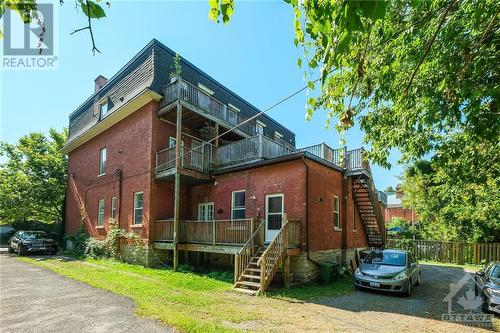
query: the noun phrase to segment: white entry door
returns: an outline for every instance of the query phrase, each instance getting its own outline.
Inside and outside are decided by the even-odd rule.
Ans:
[[[265,241],[268,242],[272,241],[275,238],[282,226],[283,221],[284,205],[284,194],[273,194],[271,195],[266,195],[265,220],[266,218],[266,234]]]

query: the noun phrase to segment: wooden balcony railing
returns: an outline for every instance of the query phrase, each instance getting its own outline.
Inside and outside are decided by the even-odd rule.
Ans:
[[[229,107],[190,83],[181,79],[177,79],[164,88],[164,98],[162,102],[162,106],[167,105],[179,98],[198,108],[223,122],[228,127],[238,126],[237,129],[250,136],[254,136],[256,133],[256,123],[253,121],[249,121],[238,112]]]
[[[329,162],[340,166],[342,162],[341,153],[343,149],[334,149],[330,147],[324,143],[320,144],[298,149],[300,151],[304,151],[308,152]]]
[[[294,152],[294,149],[284,144],[275,141],[263,135],[256,135],[256,136],[225,145],[218,148],[216,153],[218,162],[217,166],[220,167],[237,164],[248,161],[258,159],[268,159],[287,155]]]
[[[243,219],[239,220],[225,220],[203,221],[197,221],[183,220],[179,221],[179,229],[178,242],[183,243],[212,244],[210,245],[242,245],[246,243],[257,227],[259,222],[252,219]],[[173,242],[173,219],[157,220],[155,226],[155,240]]]
[[[182,147],[181,151],[180,162],[181,167],[192,170],[208,174],[213,164],[214,149],[212,144],[206,143],[197,148],[190,148]],[[176,163],[175,147],[170,147],[157,152],[156,157],[156,173],[175,168]]]

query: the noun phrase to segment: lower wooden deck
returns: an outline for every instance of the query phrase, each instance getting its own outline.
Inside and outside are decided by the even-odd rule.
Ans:
[[[243,245],[211,245],[207,244],[187,243],[178,243],[177,246],[177,250],[184,251],[202,252],[224,254],[234,254],[238,253],[241,249]],[[174,250],[174,246],[172,242],[164,241],[154,241],[154,249],[169,250]]]

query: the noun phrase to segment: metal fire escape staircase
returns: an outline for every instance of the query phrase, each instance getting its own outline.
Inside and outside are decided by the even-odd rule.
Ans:
[[[374,186],[371,174],[362,173],[353,176],[354,183],[353,186],[353,197],[361,217],[368,240],[368,246],[374,248],[380,248],[384,246],[385,240],[385,224],[378,200],[378,196]]]

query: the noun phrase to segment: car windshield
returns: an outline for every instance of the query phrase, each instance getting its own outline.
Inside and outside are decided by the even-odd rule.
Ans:
[[[406,266],[406,253],[388,252],[373,252],[366,258],[365,263],[394,266]]]
[[[41,232],[42,231],[38,232],[25,232],[22,234],[22,238],[31,240],[36,239],[46,238],[47,236],[45,232]]]
[[[493,267],[490,277],[493,279],[500,279],[500,265],[495,265],[497,266]]]

